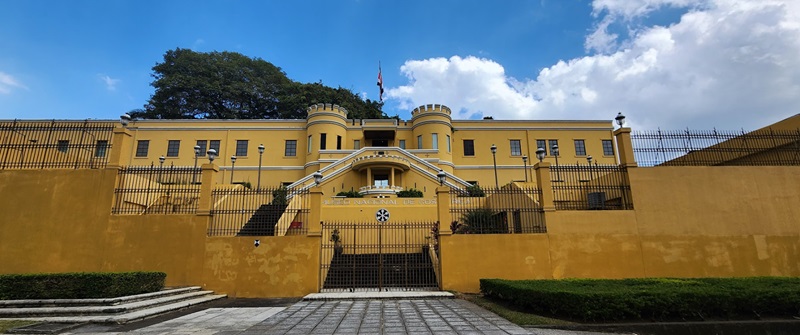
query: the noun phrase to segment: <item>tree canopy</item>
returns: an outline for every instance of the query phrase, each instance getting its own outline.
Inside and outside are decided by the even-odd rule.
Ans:
[[[347,88],[333,88],[317,83],[300,83],[289,79],[280,68],[260,58],[251,58],[235,52],[211,52],[205,53],[179,48],[165,52],[163,62],[157,63],[152,69],[154,93],[143,109],[137,109],[129,112],[133,118],[148,119],[302,119],[306,117],[306,108],[312,104],[323,103],[337,104],[347,109],[349,118],[387,118],[381,110],[383,102],[364,100]]]

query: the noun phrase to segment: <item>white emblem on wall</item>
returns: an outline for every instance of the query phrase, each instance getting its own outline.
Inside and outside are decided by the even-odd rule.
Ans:
[[[378,222],[385,222],[389,220],[390,215],[389,210],[381,208],[383,209],[379,209],[376,213],[376,218]]]

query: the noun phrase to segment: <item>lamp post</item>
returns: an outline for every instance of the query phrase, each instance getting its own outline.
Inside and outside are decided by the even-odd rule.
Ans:
[[[619,112],[615,119],[617,123],[620,127],[620,128],[623,127],[623,126],[625,122],[625,116],[620,112]]]
[[[165,157],[163,155],[159,157],[160,164],[158,174],[158,182],[161,183],[161,177],[163,170],[163,165],[165,161]]]
[[[195,155],[194,158],[194,163],[193,178],[192,183],[195,184],[196,182],[197,166],[198,162],[198,158],[200,154],[200,149],[202,148],[198,145],[196,145],[193,147]]]
[[[493,157],[494,174],[496,183],[496,189],[499,189],[499,186],[497,173],[496,156],[497,148],[495,144],[491,144],[493,145],[490,147]]]
[[[23,145],[21,151],[20,167],[22,168],[24,164],[25,156],[25,149],[26,145]],[[33,139],[29,139],[31,149],[33,149],[33,147],[38,141],[39,140]]]
[[[592,158],[593,159],[591,155],[588,155],[586,159],[587,159],[590,177],[589,180],[591,181],[593,178],[593,174],[591,166],[592,162]]]
[[[440,183],[440,186],[443,186],[446,180],[446,174],[441,168],[437,174],[437,177]]]
[[[523,159],[524,167],[525,181],[527,184],[528,180],[528,174],[527,165],[528,157],[526,156],[522,156],[522,161]]]
[[[323,176],[320,171],[316,171],[312,176],[313,176],[315,184],[315,186],[318,186],[320,184],[323,177]]]
[[[235,163],[237,159],[237,157],[235,156],[231,156],[231,162],[232,166],[231,170],[230,183],[232,184],[234,183],[234,179]]]
[[[262,162],[263,154],[265,150],[265,148],[263,144],[258,145],[259,158],[259,162],[257,182],[257,190],[260,190],[260,184],[261,174]]]
[[[562,180],[560,178],[560,174],[558,166],[559,166],[558,160],[559,154],[559,150],[558,145],[554,143],[551,148],[551,154],[555,157],[556,169],[555,168],[556,174],[556,180],[558,181]]]

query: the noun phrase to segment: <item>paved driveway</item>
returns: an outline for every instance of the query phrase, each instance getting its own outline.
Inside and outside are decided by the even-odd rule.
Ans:
[[[274,316],[249,328],[240,334],[424,334],[530,334],[526,330],[513,324],[508,321],[473,304],[459,299],[423,299],[419,300],[367,300],[305,301],[299,302]]]
[[[513,324],[506,320],[471,303],[460,299],[405,299],[385,300],[363,300],[301,301],[287,307],[245,307],[211,308],[126,332],[115,331],[115,327],[91,325],[73,330],[66,334],[165,334],[230,335],[261,334],[532,334],[545,335],[590,334],[581,332],[533,329],[527,330]]]

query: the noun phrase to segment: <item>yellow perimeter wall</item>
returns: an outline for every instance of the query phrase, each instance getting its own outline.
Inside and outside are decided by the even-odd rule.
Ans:
[[[441,237],[443,289],[476,293],[479,279],[495,277],[517,279],[586,277],[595,278],[646,277],[746,276],[765,275],[800,276],[800,175],[796,167],[660,167],[629,169],[636,211],[562,211],[545,213],[549,234],[491,235],[458,235]],[[149,270],[166,272],[168,286],[197,285],[236,297],[276,297],[297,296],[317,291],[319,283],[320,237],[295,236],[261,237],[261,247],[253,247],[254,238],[206,237],[208,217],[193,215],[110,216],[116,170],[0,170],[0,273]],[[355,206],[323,207],[325,219],[348,215],[347,219],[371,217],[372,207],[354,216]],[[397,208],[398,217],[412,218]]]
[[[659,167],[655,168],[631,168],[630,176],[636,211],[563,211],[546,213],[548,234],[531,235],[457,235],[441,237],[443,289],[477,293],[480,278],[539,279],[582,277],[587,278],[768,276],[800,276],[800,174],[797,167]]]
[[[111,210],[116,169],[100,170],[12,170],[0,171],[0,213],[4,213],[0,219],[0,273],[20,273],[98,271],[162,271],[167,273],[167,286],[201,285],[205,288],[237,297],[285,297],[300,296],[317,290],[318,281],[319,237],[294,236],[280,237],[261,237],[261,245],[257,249],[253,245],[253,238],[220,237],[206,238],[208,217],[193,215],[173,215],[111,216]]]

